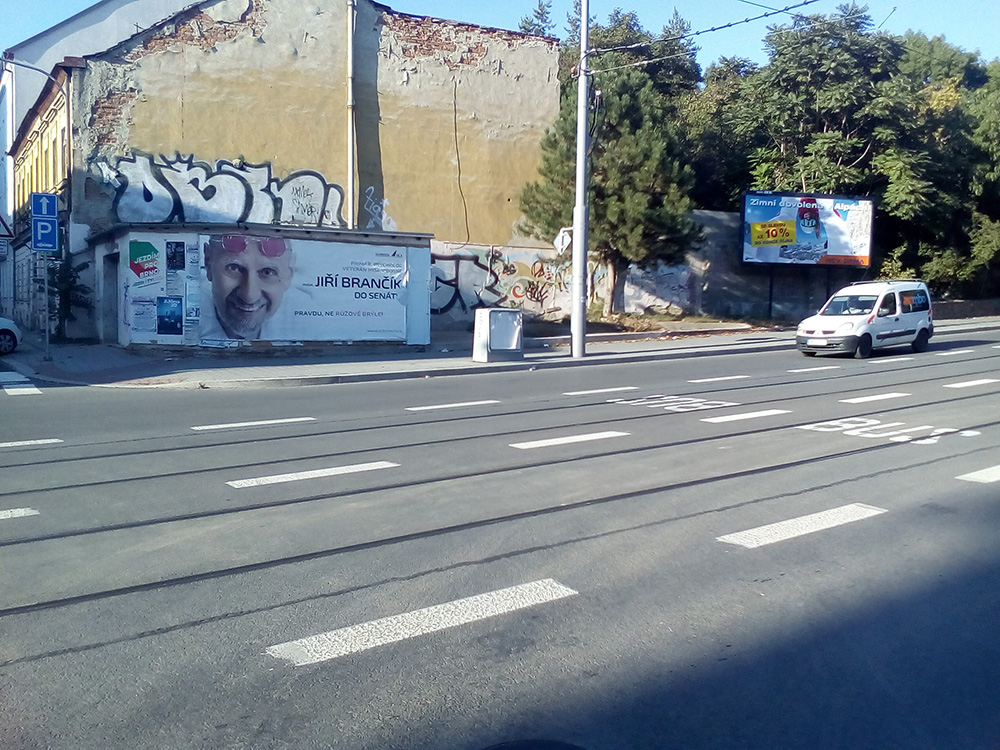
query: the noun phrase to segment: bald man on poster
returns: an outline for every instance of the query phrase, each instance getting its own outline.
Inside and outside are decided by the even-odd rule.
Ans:
[[[211,285],[212,308],[213,314],[202,316],[200,339],[234,339],[253,340],[275,338],[267,334],[267,323],[277,312],[291,284],[295,269],[293,252],[287,240],[279,237],[260,237],[231,234],[210,236],[204,247],[204,259],[207,278]]]

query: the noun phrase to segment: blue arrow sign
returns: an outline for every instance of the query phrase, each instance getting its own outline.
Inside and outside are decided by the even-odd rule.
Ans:
[[[32,218],[42,218],[55,219],[58,215],[58,201],[57,196],[47,193],[31,193],[31,210]]]

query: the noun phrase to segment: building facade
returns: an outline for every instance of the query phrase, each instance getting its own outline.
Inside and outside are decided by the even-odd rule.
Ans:
[[[558,114],[557,42],[553,39],[400,13],[368,0],[324,0],[306,6],[294,0],[205,0],[57,70],[23,120],[15,138],[13,214],[23,217],[29,192],[56,192],[63,202],[66,251],[90,267],[83,281],[106,292],[93,275],[105,262],[95,254],[96,239],[125,226],[218,225],[241,231],[276,226],[434,236],[435,242],[499,246],[533,244],[517,234],[517,198],[524,184],[537,176],[540,137]],[[89,315],[71,333],[103,339],[113,327]],[[71,123],[69,144],[59,147],[64,122]],[[96,298],[96,315],[116,307]],[[24,221],[19,223],[18,242],[25,248]],[[52,181],[58,171],[66,181]]]

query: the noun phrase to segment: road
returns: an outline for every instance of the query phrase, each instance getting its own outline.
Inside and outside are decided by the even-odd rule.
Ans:
[[[472,750],[542,738],[583,750],[750,748],[991,748],[1000,747],[1000,424],[1000,331],[936,337],[928,353],[884,352],[864,361],[772,352],[404,381],[279,389],[146,391],[36,385],[37,394],[0,393],[0,715],[1,748],[430,748]]]

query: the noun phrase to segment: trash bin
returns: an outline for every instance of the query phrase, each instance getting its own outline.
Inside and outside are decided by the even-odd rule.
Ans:
[[[523,360],[522,329],[522,311],[504,308],[482,308],[476,310],[473,349],[473,361],[480,362]]]

